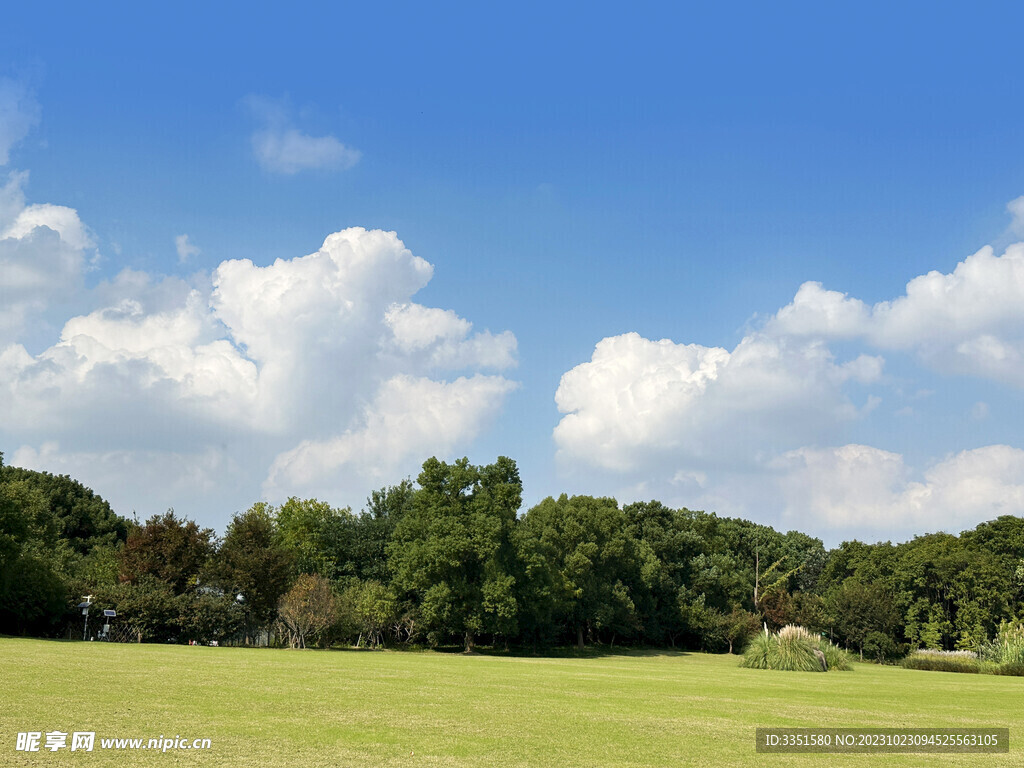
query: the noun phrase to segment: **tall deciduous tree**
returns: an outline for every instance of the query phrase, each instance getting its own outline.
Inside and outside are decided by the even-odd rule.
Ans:
[[[511,538],[523,489],[515,461],[501,456],[494,464],[477,467],[464,458],[450,465],[433,458],[426,461],[417,480],[419,487],[407,512],[396,525],[389,551],[395,586],[418,604],[424,628],[436,643],[453,635],[461,636],[466,652],[471,651],[479,633],[514,634],[518,607],[515,592],[515,552]]]
[[[55,533],[81,555],[88,554],[95,546],[113,546],[125,540],[129,529],[129,522],[115,513],[107,502],[91,489],[66,475],[53,475],[49,473],[0,465],[0,483],[22,483],[39,494],[42,504],[48,515],[52,517]]]
[[[264,502],[258,502],[246,512],[236,515],[229,524],[212,569],[214,578],[222,589],[234,598],[240,592],[243,596],[242,607],[248,621],[258,627],[264,627],[273,620],[277,604],[289,585],[291,570],[291,556],[280,541],[272,508]]]
[[[834,630],[840,639],[849,645],[853,645],[860,651],[862,658],[866,639],[873,631],[890,637],[898,624],[898,617],[893,599],[884,587],[878,584],[865,584],[854,578],[848,578],[828,596],[828,604],[834,623]]]
[[[415,492],[412,481],[406,478],[398,484],[373,491],[368,499],[366,508],[356,520],[351,551],[357,577],[362,580],[374,580],[386,583],[391,579],[391,573],[387,558],[387,547],[396,526],[411,506]]]
[[[563,626],[568,626],[575,635],[578,646],[582,647],[588,632],[608,631],[610,635],[627,635],[636,628],[635,590],[629,588],[641,582],[638,571],[642,559],[635,539],[628,534],[626,518],[614,499],[582,496],[569,497],[563,494],[556,500],[549,497],[527,512],[521,523],[523,530],[523,546],[549,552],[555,579],[553,594],[554,609]]]
[[[320,639],[322,635],[336,620],[337,603],[328,581],[318,574],[301,574],[291,589],[282,597],[278,607],[278,615],[288,634],[292,647],[304,648]]]
[[[175,595],[195,588],[198,575],[214,552],[214,538],[212,529],[201,529],[194,521],[179,519],[172,509],[162,515],[154,515],[143,525],[131,530],[121,554],[121,579],[133,584],[145,575],[152,576],[168,585]]]
[[[292,496],[277,511],[277,523],[283,545],[290,552],[297,573],[316,573],[332,581],[344,576],[354,575],[355,567],[352,562],[351,544],[355,520],[349,508],[333,508],[328,503],[313,499],[301,499]]]

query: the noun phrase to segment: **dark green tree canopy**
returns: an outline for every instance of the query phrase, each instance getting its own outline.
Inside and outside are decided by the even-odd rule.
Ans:
[[[419,607],[424,627],[437,640],[460,634],[467,650],[471,650],[476,636],[484,631],[513,632],[517,606],[514,592],[515,552],[510,538],[523,491],[517,467],[512,460],[501,456],[494,464],[477,467],[464,458],[450,464],[431,458],[424,463],[412,503],[396,525],[388,551],[397,589]]]
[[[0,466],[0,485],[7,483],[23,483],[27,488],[35,490],[55,524],[57,536],[68,541],[70,545],[82,554],[87,554],[96,545],[109,545],[125,541],[130,525],[129,521],[117,515],[104,499],[79,482],[65,475],[57,475],[14,467]]]
[[[151,576],[168,585],[175,595],[194,589],[198,583],[198,577],[215,550],[214,535],[212,529],[201,529],[194,521],[178,518],[172,509],[164,514],[151,517],[145,524],[132,529],[121,553],[121,580],[134,584],[144,576]]]
[[[233,599],[241,593],[244,610],[260,625],[271,622],[280,597],[287,591],[291,578],[293,560],[291,554],[281,541],[273,508],[260,501],[246,512],[235,515],[229,525],[215,557],[208,568],[214,584]]]

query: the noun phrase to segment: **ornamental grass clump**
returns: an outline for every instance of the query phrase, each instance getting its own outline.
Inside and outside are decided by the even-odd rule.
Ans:
[[[826,640],[797,625],[787,625],[776,634],[765,632],[757,635],[749,644],[740,665],[749,668],[812,672],[824,671],[819,654],[827,661],[828,670],[848,670],[852,668],[847,654]]]
[[[772,668],[793,671],[823,671],[821,663],[814,653],[814,639],[810,632],[801,626],[793,625],[787,625],[778,632],[775,647],[775,664]]]
[[[741,666],[756,669],[772,669],[771,660],[774,653],[773,646],[777,644],[777,637],[764,632],[756,635],[748,644],[741,661]]]
[[[964,650],[958,651],[924,650],[917,650],[903,659],[902,666],[908,669],[976,674],[982,672],[982,665],[977,656],[974,652]]]
[[[1024,624],[1013,624],[1003,623],[996,637],[996,642],[1000,648],[999,664],[1004,665],[1024,665]]]
[[[994,666],[992,673],[1001,675],[1024,676],[1024,624],[1012,624],[1003,622],[994,640],[980,645],[978,649],[978,655],[979,659]]]
[[[818,640],[818,649],[822,651],[826,659],[829,670],[846,671],[853,670],[850,654],[843,650],[824,638]]]

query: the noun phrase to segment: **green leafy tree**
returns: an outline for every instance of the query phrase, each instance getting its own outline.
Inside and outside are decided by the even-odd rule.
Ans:
[[[465,458],[450,464],[432,458],[426,461],[417,480],[419,487],[407,511],[397,524],[388,550],[396,588],[415,603],[424,629],[435,643],[459,635],[467,652],[472,649],[478,635],[487,632],[497,635],[514,633],[518,605],[515,595],[515,552],[512,541],[512,531],[521,501],[522,485],[515,462],[502,456],[493,465],[473,466]]]
[[[28,554],[21,554],[16,558],[3,578],[3,592],[0,604],[0,632],[24,635],[51,635],[58,629],[60,621],[64,616],[67,603],[65,584],[45,561]]]
[[[725,603],[729,586],[722,583],[721,560],[706,563],[707,569],[702,571],[703,579],[694,579],[694,572],[703,570],[701,565],[694,566],[695,559],[704,557],[702,539],[689,524],[692,514],[687,510],[674,511],[657,501],[632,503],[623,508],[629,535],[646,547],[645,562],[641,564],[643,582],[647,589],[639,590],[636,601],[645,640],[658,644],[670,643],[673,647],[677,640],[688,628],[680,609],[679,592],[687,585],[699,581]]]
[[[241,632],[245,626],[244,610],[230,594],[208,591],[182,594],[174,599],[178,614],[177,624],[181,631],[181,639],[204,643],[214,640],[221,642]]]
[[[355,519],[352,534],[351,553],[354,575],[361,580],[374,580],[384,583],[390,582],[391,572],[388,564],[387,546],[393,534],[395,527],[411,506],[415,492],[411,480],[405,479],[398,484],[373,491],[367,501],[367,508]]]
[[[357,582],[344,591],[342,602],[348,615],[348,623],[358,635],[356,645],[360,646],[364,639],[370,645],[375,647],[383,644],[389,631],[399,619],[399,604],[392,590],[385,585],[375,580]]]
[[[109,504],[91,489],[68,476],[4,466],[0,462],[0,485],[7,483],[21,483],[39,494],[42,505],[53,521],[56,535],[67,542],[80,554],[85,555],[96,546],[112,546],[125,541],[130,525],[129,521],[114,513]]]
[[[723,617],[723,634],[728,644],[728,650],[731,654],[735,650],[742,650],[750,639],[761,630],[761,624],[756,615],[735,605],[731,612]]]
[[[898,616],[893,598],[884,587],[878,584],[865,584],[852,577],[847,579],[829,595],[827,600],[829,611],[833,617],[833,624],[836,635],[848,646],[857,647],[863,659],[866,639],[874,631],[891,637],[898,624]]]
[[[725,614],[716,608],[707,604],[703,592],[694,598],[688,597],[685,591],[680,591],[680,605],[682,614],[687,627],[700,649],[709,652],[720,652],[728,645],[731,653],[731,643],[728,637],[728,620]]]
[[[7,581],[13,576],[14,566],[30,536],[31,524],[28,513],[18,501],[6,483],[0,482],[0,599],[5,593]],[[0,468],[2,468],[3,454],[0,452]]]
[[[243,596],[240,604],[245,617],[247,636],[251,636],[252,630],[267,627],[273,620],[278,602],[290,585],[292,566],[291,555],[280,540],[272,507],[263,502],[259,502],[247,511],[233,517],[209,570],[213,585],[234,600],[239,593]]]
[[[143,525],[132,528],[120,556],[121,564],[120,574],[123,581],[136,583],[146,576],[150,576],[167,585],[173,594],[181,594],[196,587],[199,573],[206,565],[214,551],[213,530],[201,529],[194,521],[179,519],[172,509],[162,515],[154,515]]]
[[[299,499],[292,496],[277,510],[276,519],[281,541],[291,557],[297,573],[316,573],[331,581],[356,574],[351,550],[355,520],[349,508],[333,508],[328,503],[314,499]]]
[[[67,552],[67,547],[59,538],[59,528],[40,491],[24,479],[11,473],[11,468],[3,466],[0,452],[0,633],[50,635],[63,617],[66,604],[64,583],[58,574],[58,552]]]
[[[131,582],[120,585],[109,594],[98,594],[96,604],[114,603],[119,621],[132,628],[139,642],[163,642],[178,639],[181,632],[181,606],[170,584],[151,573],[142,573]]]
[[[863,650],[865,655],[881,664],[892,661],[898,658],[900,654],[896,642],[888,635],[877,631],[873,631],[868,633],[864,641]]]
[[[637,542],[629,533],[626,518],[614,499],[579,496],[569,497],[563,494],[557,500],[549,497],[527,512],[521,522],[524,546],[549,553],[553,577],[553,608],[559,624],[571,630],[579,647],[583,647],[588,634],[630,635],[638,630],[635,602],[630,586],[644,583],[639,569],[643,558]]]

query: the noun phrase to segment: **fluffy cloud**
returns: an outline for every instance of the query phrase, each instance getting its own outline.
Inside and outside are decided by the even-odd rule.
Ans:
[[[930,272],[910,280],[903,296],[870,306],[861,301],[810,282],[801,286],[792,302],[778,312],[765,330],[775,334],[830,339],[862,339],[880,349],[911,350],[925,363],[941,371],[985,376],[1024,387],[1024,242],[1009,246],[1003,255],[998,257],[988,245],[958,264],[951,273]]]
[[[30,321],[39,317],[55,304],[66,302],[81,290],[90,252],[95,247],[92,235],[80,220],[75,209],[54,205],[26,205],[22,188],[27,178],[26,173],[13,173],[0,191],[0,344],[17,336]]]
[[[58,439],[61,447],[47,454],[54,461],[122,467],[124,451],[136,451],[140,457],[179,456],[167,466],[199,466],[206,456],[222,456],[217,462],[247,466],[253,495],[264,478],[273,492],[288,495],[312,487],[349,495],[378,481],[381,467],[409,473],[431,452],[444,455],[470,443],[500,408],[513,383],[494,373],[515,364],[515,338],[509,333],[473,333],[472,324],[452,311],[420,306],[410,300],[432,278],[433,266],[410,252],[394,233],[353,228],[329,235],[318,252],[260,267],[247,259],[222,262],[203,284],[127,271],[90,292],[100,307],[66,321],[57,343],[34,355],[17,343],[0,350],[0,423],[25,446],[18,455],[39,463],[39,445]],[[238,447],[225,454],[228,445],[245,445],[246,462],[236,460]],[[445,372],[469,373],[449,380]]]
[[[4,239],[24,239],[32,235],[39,229],[48,229],[57,233],[61,241],[72,249],[81,251],[95,246],[91,235],[82,223],[75,210],[64,206],[48,204],[34,204],[23,208],[14,220],[0,235]]]
[[[515,364],[517,344],[514,334],[506,331],[496,336],[487,331],[470,337],[471,324],[451,311],[425,307],[414,303],[394,304],[386,314],[386,322],[392,333],[389,347],[403,356],[418,357],[432,367],[456,369],[477,365],[498,369],[503,369]]]
[[[247,100],[249,108],[263,125],[252,134],[251,140],[253,151],[261,166],[271,172],[292,175],[304,170],[346,170],[356,164],[362,155],[359,151],[345,145],[332,135],[312,136],[292,126],[286,104],[261,97],[252,97]]]
[[[472,440],[500,409],[505,397],[516,385],[500,376],[477,375],[469,378],[462,377],[449,382],[400,375],[385,382],[365,410],[358,426],[337,437],[322,441],[306,440],[292,450],[278,456],[271,468],[265,489],[270,496],[280,496],[282,487],[291,493],[319,494],[328,477],[337,482],[338,472],[355,473],[381,484],[392,481],[401,468],[432,453],[450,454],[458,442]]]
[[[959,531],[1000,515],[1024,515],[1024,451],[1004,445],[995,445],[963,451],[930,465],[916,481],[901,455],[864,445],[850,444],[835,448],[815,449],[803,448],[785,453],[772,462],[772,468],[779,472],[779,483],[783,493],[787,523],[837,531],[873,531],[879,536],[900,536],[934,530]]]
[[[758,333],[747,336],[732,350],[649,340],[633,333],[605,339],[598,343],[591,359],[563,375],[555,396],[558,408],[565,415],[553,432],[561,460],[566,463],[580,462],[616,471],[686,469],[731,457],[737,460],[736,448],[741,445],[748,456],[778,440],[799,441],[833,433],[838,426],[858,415],[858,408],[842,391],[849,381],[869,383],[881,376],[882,360],[863,355],[840,365],[822,342],[778,338]]]

